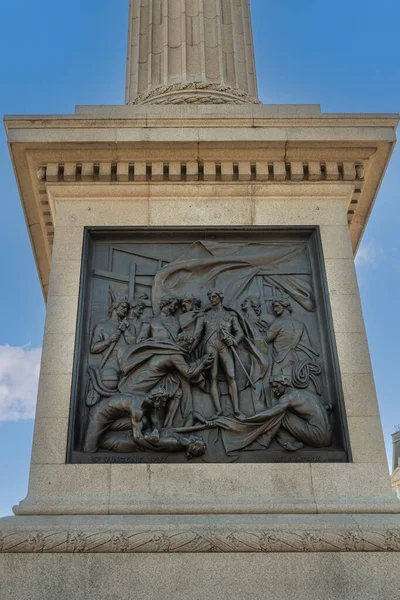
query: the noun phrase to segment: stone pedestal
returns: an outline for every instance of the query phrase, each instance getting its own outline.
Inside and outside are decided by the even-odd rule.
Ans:
[[[225,107],[82,107],[68,117],[11,117],[6,120],[8,138],[47,305],[46,325],[28,497],[15,508],[16,517],[0,521],[1,598],[160,598],[215,598],[277,598],[359,599],[397,598],[396,566],[400,549],[400,506],[391,489],[353,259],[395,141],[396,117],[388,115],[324,115],[315,106],[273,107],[250,105]],[[348,463],[212,464],[66,464],[66,453],[81,271],[81,258],[85,227],[152,227],[315,227],[319,229],[352,457]]]

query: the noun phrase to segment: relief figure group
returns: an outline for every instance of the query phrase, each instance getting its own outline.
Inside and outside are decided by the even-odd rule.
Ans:
[[[313,348],[305,323],[293,317],[292,299],[282,293],[270,300],[249,294],[235,307],[226,305],[224,292],[216,288],[209,289],[205,308],[195,293],[162,296],[156,312],[146,294],[129,302],[126,297],[117,295],[110,286],[109,316],[92,329],[86,398],[88,414],[83,445],[83,452],[184,452],[189,459],[207,455],[211,461],[221,455],[213,453],[213,446],[219,446],[227,456],[234,456],[244,450],[261,449],[266,452],[274,439],[283,451],[295,452],[304,447],[328,447],[332,441],[331,416],[321,394],[319,353]]]

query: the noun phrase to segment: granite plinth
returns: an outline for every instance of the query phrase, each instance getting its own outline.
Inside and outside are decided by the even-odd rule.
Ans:
[[[0,520],[0,599],[17,598],[21,600],[91,600],[100,597],[106,600],[139,598],[145,600],[154,600],[159,597],[185,599],[189,596],[195,598],[247,599],[324,600],[374,600],[378,597],[393,600],[398,598],[397,576],[400,546],[400,516],[368,515],[325,516],[236,516],[221,515],[210,517],[204,516],[186,517],[17,517]]]

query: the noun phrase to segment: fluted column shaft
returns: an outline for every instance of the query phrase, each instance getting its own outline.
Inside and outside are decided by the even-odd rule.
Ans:
[[[249,0],[130,0],[126,103],[146,102],[151,103],[228,103],[256,102],[257,91]]]

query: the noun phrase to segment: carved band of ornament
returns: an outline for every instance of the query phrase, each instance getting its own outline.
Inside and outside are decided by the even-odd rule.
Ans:
[[[56,182],[153,182],[168,181],[179,182],[198,181],[213,182],[217,181],[228,182],[238,181],[243,182],[255,181],[262,182],[305,181],[309,182],[330,181],[354,181],[361,182],[359,189],[364,179],[364,168],[363,164],[348,162],[290,161],[292,162],[276,161],[267,162],[259,161],[224,161],[220,162],[212,161],[202,162],[198,161],[140,162],[126,162],[50,163],[37,169],[37,177],[39,181],[51,183]]]
[[[203,82],[194,82],[178,83],[159,87],[137,97],[133,101],[129,103],[130,105],[145,104],[244,104],[248,103],[257,104],[261,104],[259,100],[241,91],[225,85]]]
[[[321,529],[309,527],[305,528],[244,529],[212,528],[174,528],[172,532],[162,530],[136,529],[115,529],[60,531],[48,529],[24,531],[0,531],[0,553],[189,553],[288,552],[400,552],[400,529],[358,528],[349,529],[337,527]]]

